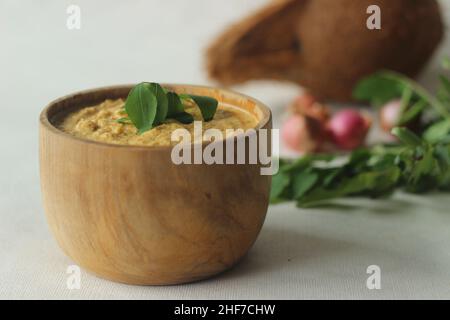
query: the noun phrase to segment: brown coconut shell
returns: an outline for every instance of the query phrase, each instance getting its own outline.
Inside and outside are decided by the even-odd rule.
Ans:
[[[255,79],[266,79],[285,80],[297,83],[305,87],[322,100],[350,101],[353,87],[360,78],[382,69],[390,69],[413,77],[417,75],[429,59],[443,37],[443,24],[440,9],[437,0],[278,0],[271,2],[261,10],[232,26],[212,44],[207,53],[207,65],[210,76],[225,85],[232,85]],[[378,5],[381,9],[381,30],[369,30],[365,24],[369,16],[366,12],[369,5]]]

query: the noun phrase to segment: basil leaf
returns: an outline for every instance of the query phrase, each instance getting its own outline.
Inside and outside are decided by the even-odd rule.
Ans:
[[[155,83],[145,83],[144,85],[150,89],[154,94],[156,96],[157,102],[157,108],[155,118],[154,125],[158,125],[162,123],[166,118],[168,113],[168,99],[164,90],[159,84]]]
[[[184,107],[180,98],[176,93],[172,92],[168,92],[167,94],[168,106],[167,118],[173,117],[174,115],[179,114],[184,112]]]
[[[183,112],[173,115],[172,118],[184,124],[189,124],[193,122],[194,120],[193,116],[189,113],[183,111]]]
[[[218,101],[215,99],[210,97],[193,95],[189,95],[191,99],[195,102],[200,109],[204,121],[208,121],[212,120],[216,112],[218,105]]]
[[[138,130],[138,133],[141,134],[146,131],[150,130],[153,126],[155,119],[157,111],[157,98],[150,88],[145,83],[141,83],[134,87],[130,92],[127,98],[125,105],[125,109],[127,113],[129,118]]]

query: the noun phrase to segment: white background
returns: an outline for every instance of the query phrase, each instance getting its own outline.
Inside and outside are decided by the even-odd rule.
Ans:
[[[37,134],[38,115],[42,108],[53,99],[74,91],[99,86],[144,81],[209,84],[203,69],[203,50],[216,34],[227,25],[268,1],[262,0],[212,0],[92,1],[84,0],[62,1],[1,0],[0,5],[0,147],[0,298],[95,298],[182,299],[229,298],[241,299],[360,298],[450,298],[450,202],[446,194],[435,194],[424,197],[400,194],[387,201],[345,200],[339,208],[312,210],[298,210],[291,204],[270,207],[264,228],[258,240],[246,259],[230,271],[212,279],[193,284],[167,287],[133,287],[101,280],[83,271],[80,290],[69,291],[66,287],[66,269],[72,262],[59,250],[48,229],[41,205],[39,185]],[[277,125],[284,105],[292,99],[299,90],[295,86],[268,82],[256,82],[236,89],[256,97],[272,107]],[[80,5],[82,12],[82,30],[70,32],[66,27],[66,7],[72,3]],[[373,264],[380,265],[382,272],[382,290],[366,289],[366,268]],[[449,42],[442,46],[421,80],[428,86],[432,85],[440,59],[450,48]],[[446,13],[450,8],[450,1],[442,0]]]

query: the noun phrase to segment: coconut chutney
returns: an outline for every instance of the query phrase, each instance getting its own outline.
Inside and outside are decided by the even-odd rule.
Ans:
[[[188,124],[183,124],[172,119],[169,119],[162,124],[151,129],[143,134],[139,135],[135,126],[131,123],[119,123],[118,120],[126,116],[123,109],[125,104],[123,99],[107,100],[97,105],[86,107],[69,115],[65,118],[60,126],[63,131],[78,137],[101,142],[126,145],[149,146],[168,146],[177,144],[177,141],[171,141],[171,135],[174,130],[183,128],[189,131],[192,136],[194,136],[194,123]],[[202,123],[202,133],[211,128],[220,130],[225,138],[233,134],[225,132],[228,129],[241,129],[245,130],[253,128],[257,125],[257,118],[248,112],[227,104],[219,103],[218,108],[213,120]],[[193,115],[195,121],[202,121],[201,111],[193,102],[185,102],[185,111]]]

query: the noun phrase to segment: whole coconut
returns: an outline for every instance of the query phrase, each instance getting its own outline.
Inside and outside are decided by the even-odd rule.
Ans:
[[[418,73],[428,60],[443,37],[443,24],[440,9],[436,0],[278,0],[233,26],[216,40],[208,51],[208,69],[211,76],[227,86],[253,79],[275,79],[295,82],[307,88],[314,95],[322,99],[332,100],[345,102],[351,100],[352,89],[358,80],[381,69],[389,69],[400,72],[412,77]],[[381,30],[369,30],[366,24],[368,17],[367,8],[372,5],[378,5],[381,10]]]

